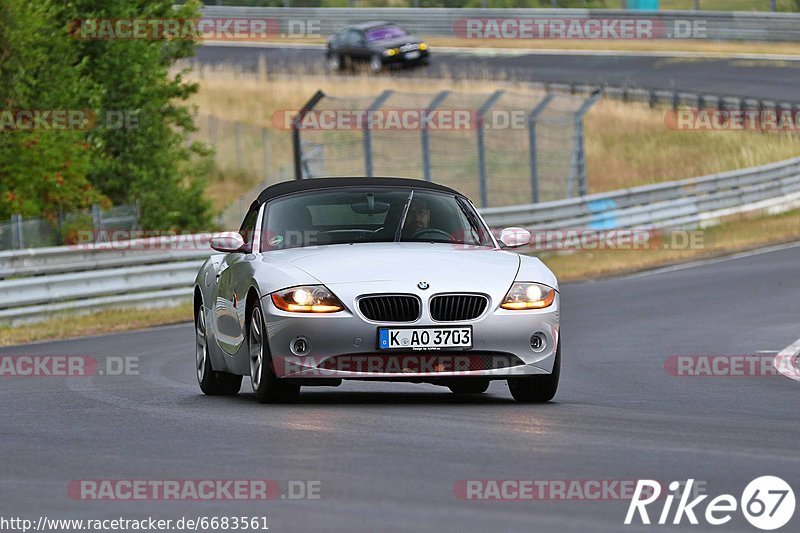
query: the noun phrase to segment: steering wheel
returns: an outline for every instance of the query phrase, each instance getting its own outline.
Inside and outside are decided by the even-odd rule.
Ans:
[[[410,239],[422,239],[422,236],[426,234],[434,234],[444,236],[448,242],[454,242],[455,240],[453,236],[449,233],[443,230],[434,228],[424,228],[413,233],[410,237]]]

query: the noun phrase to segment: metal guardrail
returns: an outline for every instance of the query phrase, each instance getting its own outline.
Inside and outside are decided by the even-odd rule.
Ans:
[[[91,311],[110,307],[167,305],[191,300],[191,287],[202,260],[213,252],[195,247],[191,250],[169,249],[169,239],[163,250],[151,249],[143,251],[134,245],[120,251],[121,243],[83,248],[58,247],[0,253],[0,323],[12,324],[39,320],[52,314],[70,311]],[[545,203],[485,209],[480,211],[491,227],[522,226],[545,229],[586,228],[598,230],[624,228],[695,228],[715,224],[720,217],[758,209],[779,210],[800,207],[800,157],[759,167]]]
[[[656,27],[673,28],[687,20],[691,24],[699,22],[705,26],[704,32],[686,37],[693,39],[750,41],[800,41],[800,14],[792,13],[713,12],[683,11],[640,12],[624,10],[590,9],[529,9],[431,8],[281,8],[225,6],[205,6],[202,11],[205,17],[234,18],[267,18],[278,22],[284,33],[293,24],[303,23],[305,28],[309,28],[308,21],[314,21],[312,27],[324,36],[337,32],[346,25],[361,21],[381,20],[398,24],[413,33],[423,36],[456,36],[455,28],[458,21],[465,19],[515,18],[604,19],[614,18],[652,21]],[[654,32],[664,38],[673,38],[666,32]],[[291,41],[291,34],[284,39]]]
[[[591,195],[546,203],[484,209],[481,214],[491,227],[524,226],[540,229],[585,228],[601,230],[640,227],[652,229],[702,226],[711,223],[716,218],[750,210],[783,205],[795,206],[800,198],[800,158],[789,160],[753,168]]]

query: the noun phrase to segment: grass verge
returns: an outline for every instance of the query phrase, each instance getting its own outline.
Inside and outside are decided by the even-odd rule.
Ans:
[[[185,322],[191,322],[193,311],[191,302],[177,306],[139,309],[112,309],[85,315],[66,315],[36,323],[13,326],[0,326],[0,346],[6,346],[48,340],[72,338],[140,329],[154,326]]]
[[[411,109],[422,104],[426,96],[444,90],[481,95],[500,89],[531,95],[523,105],[538,102],[542,95],[523,82],[508,81],[413,78],[394,76],[344,75],[267,75],[269,70],[256,74],[226,69],[203,71],[199,91],[192,100],[201,113],[217,117],[214,134],[207,131],[209,119],[199,120],[198,139],[204,141],[215,140],[218,168],[236,168],[233,123],[239,121],[246,172],[219,171],[208,187],[216,206],[232,204],[242,192],[262,181],[264,174],[274,176],[292,167],[291,132],[274,126],[273,117],[280,125],[283,111],[298,110],[319,88],[330,96],[348,99],[330,102],[328,107],[368,106],[372,98],[389,88],[399,93],[416,93],[419,97],[404,96],[399,101]],[[675,131],[665,126],[666,108],[652,108],[642,103],[625,103],[604,98],[590,110],[585,119],[586,154],[589,192],[594,193],[751,167],[800,155],[800,135],[784,132],[727,131]],[[450,131],[433,135],[434,180],[461,188],[470,195],[477,181],[473,132]],[[499,176],[489,187],[507,188],[529,180],[527,164],[527,133],[497,133],[486,134],[490,177]],[[375,134],[373,141],[377,174],[421,176],[419,132],[392,132],[392,136]],[[349,174],[360,167],[361,132],[354,130],[306,134],[306,139],[325,142],[325,172],[332,175]],[[543,129],[540,141],[540,179],[562,178],[569,161],[569,132],[559,125]],[[262,127],[269,128],[269,170],[263,171]],[[550,108],[572,107],[566,97],[558,97]],[[452,150],[436,149],[445,140]],[[515,192],[509,203],[518,203],[519,189]],[[393,141],[389,150],[379,143]]]
[[[741,215],[730,218],[718,225],[698,231],[702,244],[694,249],[677,249],[665,247],[642,250],[606,250],[592,251],[584,250],[571,253],[546,253],[537,255],[546,265],[554,271],[562,283],[615,276],[660,267],[727,255],[778,244],[800,241],[800,210],[795,210],[776,215],[757,214]]]
[[[667,249],[616,251],[582,251],[566,254],[551,253],[538,255],[557,275],[561,283],[608,277],[696,260],[723,256],[767,246],[800,240],[800,209],[777,215],[758,215],[740,216],[702,231],[702,247],[683,250]],[[34,324],[11,327],[0,327],[0,346],[5,346],[52,339],[60,339],[131,330],[174,323],[191,321],[192,313],[191,303],[176,307],[136,310],[113,310],[77,317],[62,317]]]

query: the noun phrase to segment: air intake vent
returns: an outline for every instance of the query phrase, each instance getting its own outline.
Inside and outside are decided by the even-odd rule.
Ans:
[[[454,294],[447,295],[438,295],[433,297],[430,302],[430,312],[433,320],[444,322],[473,320],[483,314],[488,304],[487,297],[480,295]]]
[[[410,295],[378,295],[361,298],[359,302],[359,308],[365,317],[371,320],[381,322],[412,322],[418,319],[420,315],[420,302],[417,297]]]

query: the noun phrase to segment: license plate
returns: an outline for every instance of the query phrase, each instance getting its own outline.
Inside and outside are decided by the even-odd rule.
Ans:
[[[421,52],[417,51],[406,52],[405,57],[407,59],[416,59],[420,57],[420,53]]]
[[[447,327],[445,328],[378,328],[378,348],[382,350],[400,349],[421,350],[433,350],[457,348],[472,348],[472,327]]]

